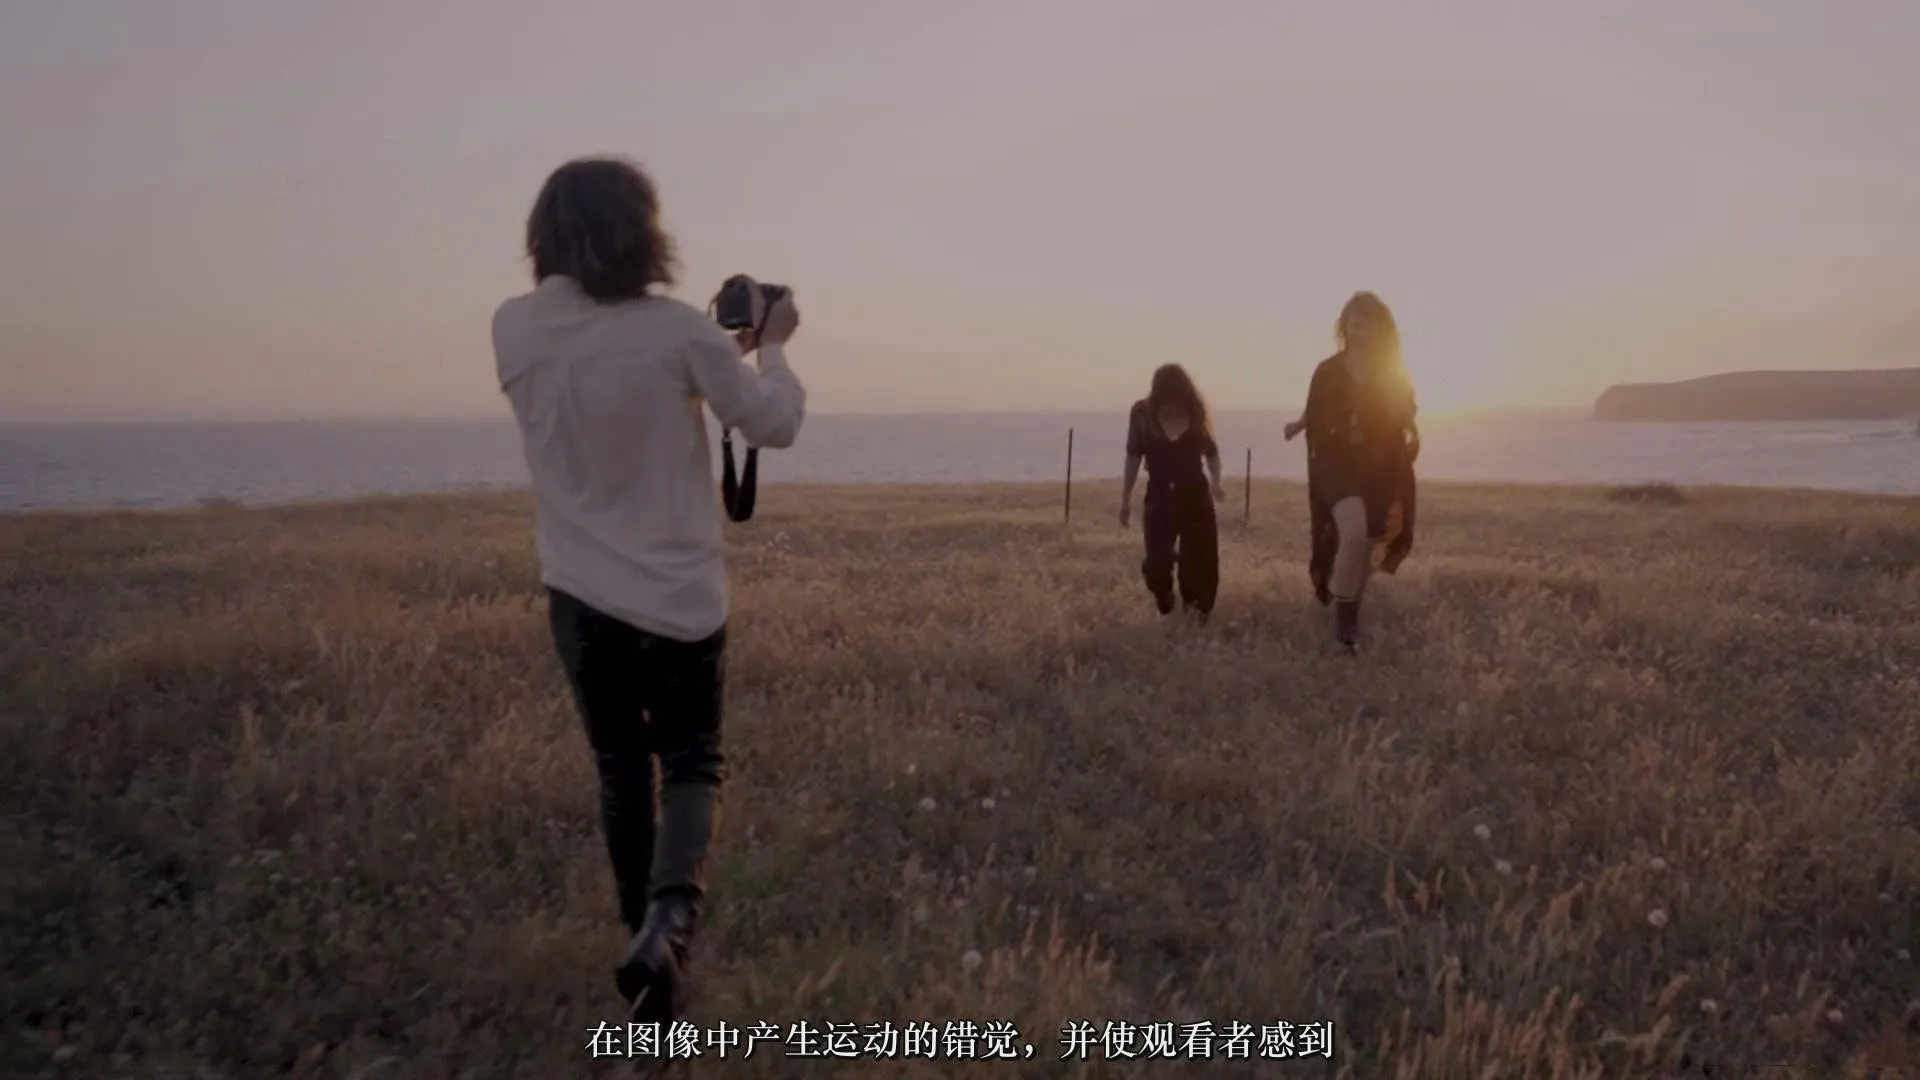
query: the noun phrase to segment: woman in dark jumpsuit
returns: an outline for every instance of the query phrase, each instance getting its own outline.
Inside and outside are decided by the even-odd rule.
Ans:
[[[1132,495],[1143,461],[1147,470],[1147,486],[1143,497],[1144,579],[1162,615],[1173,612],[1177,600],[1205,623],[1215,604],[1219,580],[1217,522],[1213,502],[1224,499],[1219,452],[1213,436],[1208,409],[1187,372],[1178,364],[1167,364],[1154,372],[1149,395],[1133,404],[1130,414],[1119,520],[1123,527],[1129,524]]]
[[[1413,508],[1412,462],[1418,451],[1415,394],[1402,359],[1397,327],[1390,309],[1371,292],[1356,293],[1343,308],[1335,331],[1341,350],[1315,367],[1303,415],[1285,428],[1288,441],[1304,431],[1308,438],[1310,499],[1316,517],[1328,516],[1338,542],[1324,581],[1315,573],[1316,592],[1333,603],[1335,639],[1348,654],[1356,651],[1360,602],[1369,576],[1372,547],[1375,541],[1391,541],[1386,568],[1390,573],[1410,546]]]

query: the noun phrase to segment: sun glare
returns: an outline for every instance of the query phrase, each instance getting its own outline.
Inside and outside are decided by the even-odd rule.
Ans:
[[[1408,303],[1409,314],[1399,317],[1406,363],[1419,394],[1423,419],[1429,423],[1460,418],[1513,404],[1503,399],[1499,380],[1507,345],[1503,334],[1472,313],[1444,314],[1446,307]]]

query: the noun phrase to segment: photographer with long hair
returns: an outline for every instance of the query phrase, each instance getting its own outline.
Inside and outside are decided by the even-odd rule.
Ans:
[[[1373,292],[1356,292],[1340,311],[1335,332],[1340,351],[1316,365],[1302,416],[1284,429],[1288,441],[1304,432],[1308,439],[1310,522],[1313,556],[1309,567],[1317,598],[1333,606],[1335,640],[1345,653],[1357,652],[1360,603],[1370,575],[1374,543],[1386,545],[1382,571],[1393,573],[1412,545],[1415,502],[1413,464],[1419,449],[1416,396],[1404,364],[1397,325],[1390,308]]]
[[[1147,470],[1147,485],[1142,501],[1145,554],[1141,573],[1161,615],[1172,613],[1177,600],[1205,623],[1214,607],[1219,583],[1218,534],[1214,502],[1225,499],[1219,455],[1207,406],[1184,367],[1169,363],[1154,371],[1148,396],[1135,402],[1130,411],[1119,521],[1124,528],[1130,521],[1132,494],[1143,462]]]
[[[684,1011],[684,975],[705,899],[707,866],[725,772],[722,738],[728,600],[723,541],[702,400],[728,430],[737,428],[753,446],[781,448],[792,445],[804,419],[805,391],[782,355],[800,320],[789,294],[772,286],[747,289],[752,311],[732,335],[698,309],[655,292],[673,283],[674,246],[661,227],[654,184],[636,165],[621,159],[593,158],[568,162],[549,176],[532,206],[524,239],[536,287],[501,304],[491,321],[498,376],[520,430],[537,506],[537,546],[553,639],[597,764],[602,821],[629,945],[615,979],[635,1021],[669,1021]],[[757,349],[758,373],[741,361]]]

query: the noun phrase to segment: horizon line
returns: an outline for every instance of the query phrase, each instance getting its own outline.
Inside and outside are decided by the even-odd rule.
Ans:
[[[33,427],[236,426],[276,424],[463,423],[513,419],[509,410],[483,412],[338,415],[166,416],[137,417],[83,414],[55,419],[11,417],[0,412],[0,427]],[[1434,420],[1453,420],[1484,416],[1592,411],[1606,392],[1620,388],[1677,387],[1733,376],[1762,374],[1826,376],[1870,373],[1920,372],[1920,367],[1909,364],[1880,367],[1840,368],[1738,368],[1675,380],[1612,383],[1591,400],[1553,404],[1468,406],[1433,410],[1427,415]],[[876,409],[821,410],[808,415],[820,417],[863,418],[888,417],[915,418],[1102,413],[1118,406],[1089,405],[1072,407],[1034,407],[919,409],[884,410]],[[1214,409],[1215,414],[1276,413],[1299,409],[1296,402],[1281,404]]]
[[[0,427],[64,427],[219,426],[513,422],[511,412],[446,414],[261,416],[193,417],[78,417],[57,419],[11,418],[0,414]],[[808,413],[809,418],[894,418],[1031,416],[1110,413],[1113,405],[1051,408],[1018,407],[995,409],[830,410]],[[1435,410],[1433,419],[1502,414],[1590,411],[1591,405],[1537,405]],[[1216,408],[1214,415],[1290,412],[1298,410],[1298,405]]]

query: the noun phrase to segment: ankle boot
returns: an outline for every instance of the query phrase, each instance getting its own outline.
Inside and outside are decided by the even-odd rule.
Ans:
[[[1359,601],[1354,599],[1335,598],[1334,603],[1334,628],[1336,641],[1347,654],[1357,654],[1357,641]]]
[[[622,997],[629,1003],[631,1022],[670,1023],[683,1015],[687,1004],[685,978],[687,963],[699,916],[699,898],[689,893],[677,891],[658,896],[649,906],[644,923],[631,942],[628,956],[616,972],[616,983]]]
[[[706,854],[717,823],[719,794],[717,785],[703,782],[668,782],[661,786],[659,815],[651,879],[654,891],[642,927],[634,936],[627,959],[615,974],[622,997],[629,1001],[636,1021],[658,1020],[666,1023],[678,1018],[686,1006],[685,977],[705,895]]]

